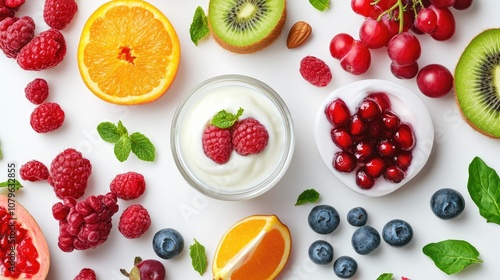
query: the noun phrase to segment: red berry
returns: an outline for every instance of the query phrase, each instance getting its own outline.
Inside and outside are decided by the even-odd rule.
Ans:
[[[223,164],[228,162],[233,149],[231,136],[231,132],[226,129],[219,128],[213,125],[208,125],[205,130],[202,137],[202,144],[205,155],[211,159],[215,162],[219,164]]]
[[[333,58],[341,60],[340,59],[342,58],[351,50],[354,43],[354,40],[352,36],[348,34],[344,33],[339,33],[332,38],[330,42],[329,49],[330,53]]]
[[[402,171],[406,171],[411,164],[411,163],[413,156],[411,152],[402,152],[395,156],[394,161],[397,167],[399,167]]]
[[[54,67],[62,61],[66,53],[66,43],[64,37],[61,32],[55,29],[51,29],[42,32],[34,38],[20,50],[16,58],[17,62],[22,69],[37,71]]]
[[[343,69],[348,72],[355,75],[360,75],[364,73],[369,69],[371,62],[371,55],[370,51],[366,45],[366,44],[360,41],[355,40],[351,49],[340,60],[340,64]]]
[[[369,158],[374,154],[375,150],[374,144],[371,142],[365,141],[361,141],[354,145],[354,154],[357,159],[362,162]]]
[[[419,11],[415,20],[415,26],[420,30],[425,33],[430,34],[436,29],[437,25],[437,16],[433,9],[428,8],[424,8]]]
[[[75,0],[45,0],[43,11],[43,17],[45,22],[49,26],[55,29],[62,30],[71,22],[75,15],[78,9],[78,6]]]
[[[364,20],[361,26],[359,32],[359,37],[361,41],[365,43],[368,48],[372,49],[376,49],[381,48],[387,45],[390,39],[391,39],[389,31],[385,25],[380,21],[369,17]]]
[[[401,123],[399,127],[396,130],[394,134],[394,139],[395,141],[403,151],[409,151],[413,149],[415,145],[415,138],[412,127],[409,124],[405,123]]]
[[[437,16],[437,24],[435,30],[430,34],[433,39],[440,41],[448,40],[454,35],[456,26],[455,19],[453,13],[447,8],[440,8],[430,4],[429,8],[433,10]]]
[[[46,165],[39,161],[35,160],[31,160],[21,166],[19,170],[20,175],[22,180],[32,181],[32,182],[44,180],[47,180],[49,176],[49,171]]]
[[[401,66],[393,62],[390,64],[390,68],[391,72],[396,78],[401,79],[411,79],[415,77],[418,73],[419,67],[417,62],[416,61],[411,64],[406,66]]]
[[[469,8],[472,4],[473,0],[456,0],[453,6],[456,10],[464,10]]]
[[[235,150],[238,154],[245,156],[250,155],[257,154],[263,151],[268,144],[269,136],[267,129],[257,120],[250,117],[237,121],[234,126],[232,134],[232,143]]]
[[[139,198],[145,191],[146,183],[143,175],[139,173],[131,171],[132,172],[128,172],[116,175],[114,179],[110,182],[110,191],[115,194],[119,198],[125,200],[131,200]]]
[[[384,173],[384,178],[388,181],[395,183],[399,183],[400,182],[404,179],[405,175],[405,174],[401,169],[396,166],[388,166]]]
[[[35,108],[30,117],[30,124],[33,129],[38,133],[46,133],[58,129],[63,123],[65,118],[65,114],[61,107],[57,103],[49,102],[47,103],[43,103],[39,105]]]
[[[13,9],[17,9],[26,2],[24,1],[26,0],[5,0],[5,6]]]
[[[429,64],[421,69],[417,75],[416,81],[418,87],[423,94],[429,97],[433,98],[437,98],[443,96],[447,94],[451,91],[453,87],[454,79],[452,74],[445,66],[438,64]]]
[[[375,101],[368,98],[364,98],[366,99],[362,100],[358,107],[357,113],[359,117],[363,119],[363,120],[370,121],[380,117],[381,113],[381,111],[380,107]]]
[[[353,138],[345,128],[333,128],[331,131],[331,137],[333,141],[339,148],[343,150],[347,150],[351,148],[353,146],[354,142]]]
[[[382,112],[384,112],[391,109],[391,103],[389,98],[386,93],[382,92],[377,92],[373,93],[370,93],[367,97],[368,99],[372,99],[373,100],[379,105]]]
[[[66,197],[70,197],[77,199],[83,196],[87,187],[88,178],[91,174],[92,167],[90,161],[82,156],[80,152],[72,148],[68,148],[57,155],[52,161],[50,168],[50,175],[48,179],[49,184],[54,188],[55,193],[58,198],[63,199]]]
[[[96,280],[96,276],[95,271],[89,268],[83,268],[79,273],[73,280]]]
[[[357,161],[354,155],[353,154],[346,151],[339,151],[341,152],[337,152],[334,156],[333,163],[333,167],[340,172],[348,173],[352,171],[356,168]]]
[[[328,104],[328,105],[325,109],[325,114],[329,122],[335,127],[346,127],[350,124],[351,114],[349,109],[343,100],[339,98],[337,98]]]
[[[148,230],[151,224],[151,219],[149,214],[147,210],[142,205],[138,204],[133,204],[125,209],[120,217],[118,227],[119,232],[125,237],[131,239],[139,238],[141,236]]]
[[[386,111],[382,116],[382,122],[384,127],[388,130],[392,131],[397,128],[400,124],[400,119],[394,112],[390,111]]]
[[[377,148],[377,150],[380,156],[381,155],[383,157],[392,157],[396,155],[398,151],[398,149],[396,145],[393,140],[387,139],[383,139],[378,143]]]
[[[421,53],[421,48],[420,43],[416,36],[408,32],[403,32],[393,37],[389,42],[387,48],[389,58],[395,63],[399,66],[407,66],[412,64],[420,57]]]
[[[351,120],[350,127],[350,133],[353,137],[357,138],[362,137],[368,132],[368,126],[366,122],[357,115],[354,115]]]
[[[33,103],[33,104],[38,105],[44,102],[47,97],[48,97],[49,91],[48,83],[43,79],[41,78],[37,78],[30,82],[29,82],[25,88],[25,95],[28,100]]]
[[[430,0],[431,3],[436,6],[442,8],[446,8],[450,7],[454,5],[456,0]]]
[[[311,84],[319,87],[323,87],[327,86],[330,82],[332,78],[332,74],[330,69],[328,65],[322,60],[316,57],[312,56],[307,56],[302,59],[300,63],[300,67],[299,71],[303,78]]]
[[[28,16],[24,16],[20,18],[16,17],[9,17],[2,20],[0,16],[0,47],[7,57],[15,59],[20,50],[34,38],[35,25],[34,20]]]
[[[374,186],[375,180],[366,173],[365,169],[361,167],[361,168],[358,169],[356,173],[356,180],[355,178],[356,183],[360,188],[365,189],[370,189]]]
[[[379,177],[384,173],[386,166],[386,161],[383,159],[379,157],[374,157],[366,162],[364,166],[366,174],[370,176],[370,177],[374,179]]]

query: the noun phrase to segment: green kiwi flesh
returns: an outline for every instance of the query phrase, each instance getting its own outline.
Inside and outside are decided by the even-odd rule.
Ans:
[[[496,138],[500,138],[500,28],[494,28],[483,31],[473,38],[462,54],[456,66],[454,75],[455,91],[457,102],[462,113],[467,122],[476,130],[490,137]]]
[[[285,0],[210,0],[209,5],[208,16],[209,26],[216,41],[224,48],[237,53],[248,53],[255,52],[271,44],[280,34],[285,22],[286,14],[286,5]]]

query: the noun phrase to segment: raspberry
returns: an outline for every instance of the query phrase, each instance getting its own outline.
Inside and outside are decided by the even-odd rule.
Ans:
[[[71,197],[75,199],[79,198],[83,196],[87,186],[87,182],[90,175],[92,167],[90,161],[82,156],[80,152],[72,148],[68,148],[57,155],[53,160],[50,167],[50,175],[48,179],[49,184],[54,188],[55,193],[58,198],[62,199],[66,197]]]
[[[307,81],[313,85],[320,87],[327,86],[330,82],[332,78],[332,74],[330,69],[326,63],[322,60],[316,57],[312,56],[306,56],[301,60],[300,65],[300,72],[303,78]]]
[[[266,146],[267,146],[269,137],[267,130],[259,121],[251,117],[240,120],[235,124],[232,136],[232,141],[234,148],[238,154],[245,156],[252,154],[257,154],[263,151]]]
[[[40,34],[36,36],[20,50],[16,58],[19,65],[22,69],[27,70],[37,71],[54,67],[62,61],[66,53],[66,43],[63,34],[59,31],[55,29],[50,29],[40,33]]]
[[[62,30],[71,22],[75,15],[78,9],[77,3],[73,0],[46,0],[44,5],[43,14],[44,21],[51,27],[55,29]]]
[[[226,163],[229,159],[233,148],[231,140],[231,134],[230,130],[220,128],[213,125],[209,125],[205,130],[202,137],[202,144],[204,152],[208,157],[218,164],[222,164]]]
[[[22,180],[32,181],[32,182],[44,180],[47,180],[49,176],[49,171],[46,165],[39,161],[35,160],[31,160],[21,166],[19,170],[20,175]]]
[[[74,198],[70,197],[63,198],[63,202],[59,202],[53,205],[52,210],[53,217],[59,221],[59,229],[58,246],[64,252],[71,252],[74,250],[84,250],[97,247],[106,241],[110,233],[112,226],[112,217],[118,210],[117,197],[110,192],[104,195],[90,196],[83,200],[77,202]]]
[[[128,173],[119,174],[111,181],[110,188],[111,192],[115,194],[119,198],[125,200],[130,200],[135,199],[139,197],[144,193],[146,185],[143,175],[135,172],[126,172]]]
[[[0,0],[0,21],[1,21],[6,18],[14,16],[18,8],[12,8],[5,4],[5,3],[10,0]]]
[[[24,16],[20,18],[14,17],[9,17],[5,19],[0,22],[0,47],[7,57],[11,58],[15,58],[21,49],[34,38],[35,25],[34,20],[28,16]]]
[[[73,280],[96,280],[96,276],[95,271],[89,268],[83,268],[79,273]]]
[[[5,0],[5,6],[9,7],[10,8],[16,9],[18,8],[25,3],[25,0]]]
[[[55,130],[60,127],[63,123],[65,118],[65,114],[61,107],[57,103],[49,102],[48,103],[44,103],[35,108],[30,117],[30,124],[34,130],[38,133],[46,133]]]
[[[49,90],[48,84],[45,79],[39,78],[35,79],[26,85],[25,90],[25,95],[27,99],[31,102],[36,105],[43,103],[48,96]]]
[[[120,218],[118,228],[120,232],[125,237],[131,239],[137,238],[143,235],[149,228],[151,224],[151,220],[150,216],[148,212],[144,207],[139,204],[133,204],[126,208],[123,212]]]

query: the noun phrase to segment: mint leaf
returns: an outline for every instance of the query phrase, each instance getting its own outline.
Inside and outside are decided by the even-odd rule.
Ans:
[[[190,36],[193,43],[197,46],[199,41],[200,40],[209,34],[208,22],[207,17],[204,11],[201,6],[198,6],[195,11],[192,22],[190,26]]]
[[[4,187],[8,187],[9,189],[14,188],[15,192],[16,191],[23,187],[19,181],[20,180],[13,180],[11,179],[4,182],[0,182],[0,188]]]
[[[128,135],[128,131],[124,126],[121,121],[118,121],[117,130],[118,134],[121,136]]]
[[[328,0],[309,0],[310,4],[315,8],[320,11],[324,11],[330,8],[330,1]]]
[[[155,148],[154,146],[148,138],[142,134],[138,132],[135,132],[130,135],[131,145],[131,151],[140,159],[145,161],[149,161],[151,162],[155,160]]]
[[[486,219],[489,222],[500,224],[500,179],[496,171],[488,166],[481,158],[475,157],[469,165],[469,177],[467,185],[468,191],[472,199],[479,209],[480,215]]]
[[[120,138],[120,132],[118,131],[118,127],[114,124],[110,122],[101,122],[97,127],[97,129],[98,133],[103,140],[110,143],[114,143],[118,141]]]
[[[482,263],[483,261],[477,257],[480,255],[476,248],[466,241],[462,240],[453,240],[446,240],[435,243],[430,243],[424,246],[422,250],[424,254],[431,258],[439,269],[449,275],[460,272],[466,267],[475,263]]]
[[[391,280],[393,275],[392,273],[384,273],[380,275],[376,280]]]
[[[244,109],[240,108],[239,109],[236,115],[234,115],[224,110],[219,111],[213,118],[211,122],[214,126],[224,129],[229,128],[234,125],[234,124],[242,114]]]
[[[199,275],[203,275],[207,268],[207,259],[205,251],[205,247],[199,243],[196,239],[194,239],[194,243],[190,247],[190,256],[192,260],[192,265],[195,270],[201,274]]]
[[[312,189],[306,189],[300,194],[295,204],[295,206],[301,205],[307,203],[313,203],[318,201],[320,196],[320,195],[316,190]]]
[[[132,143],[131,139],[127,136],[123,136],[115,143],[114,148],[114,153],[117,159],[121,162],[123,162],[128,159],[129,155],[130,155]]]

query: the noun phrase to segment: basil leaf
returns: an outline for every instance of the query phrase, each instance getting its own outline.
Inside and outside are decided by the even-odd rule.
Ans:
[[[121,162],[123,162],[128,159],[129,155],[131,151],[132,142],[130,138],[127,136],[123,136],[115,143],[114,148],[114,153],[117,159]]]
[[[380,275],[376,280],[391,280],[393,275],[392,273],[384,273]]]
[[[469,177],[467,185],[468,191],[472,199],[479,209],[480,215],[486,219],[489,222],[500,224],[500,179],[495,170],[491,168],[479,157],[475,157],[469,165]]]
[[[190,256],[192,260],[192,265],[195,270],[201,274],[199,275],[203,275],[207,268],[207,259],[205,251],[205,247],[199,243],[196,239],[194,239],[194,243],[190,247]]]
[[[155,159],[155,148],[154,146],[148,138],[142,134],[138,132],[135,132],[130,135],[131,145],[131,151],[140,159],[146,161],[154,161]]]
[[[195,11],[192,22],[190,26],[190,36],[193,43],[197,46],[199,41],[200,40],[209,34],[208,22],[207,17],[204,11],[201,6],[198,6]]]
[[[482,260],[478,258],[479,254],[476,248],[466,241],[462,240],[451,240],[446,240],[435,243],[430,243],[424,246],[422,250],[424,254],[431,258],[439,269],[449,275],[462,271],[466,267],[475,263],[482,263]]]
[[[236,115],[235,115],[224,110],[219,111],[212,119],[211,123],[216,127],[224,129],[229,128],[234,125],[234,124],[242,114],[244,109],[240,108],[239,109]]]
[[[295,206],[301,205],[307,203],[313,203],[318,201],[320,196],[320,195],[316,190],[312,189],[306,189],[300,194],[295,204]]]
[[[309,0],[310,4],[315,8],[320,11],[324,11],[330,8],[330,1],[328,0]]]
[[[101,122],[97,127],[97,129],[98,133],[103,140],[110,143],[115,143],[119,140],[121,135],[120,134],[116,125],[110,122]]]

